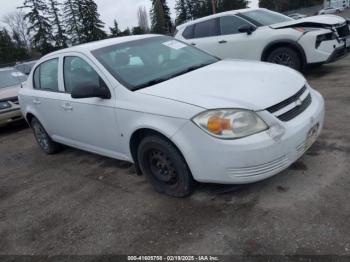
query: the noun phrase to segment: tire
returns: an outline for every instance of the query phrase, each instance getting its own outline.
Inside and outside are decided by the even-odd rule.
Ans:
[[[283,65],[294,69],[298,71],[302,71],[302,62],[298,53],[294,50],[290,48],[286,47],[279,47],[271,52],[268,56],[267,58],[267,62]]]
[[[47,154],[53,154],[57,153],[62,150],[62,146],[51,139],[42,125],[36,118],[33,118],[31,122],[31,127],[33,131],[36,140],[40,148]]]
[[[138,156],[138,161],[143,174],[144,173],[156,191],[173,197],[185,197],[189,195],[193,192],[196,183],[193,178],[191,173],[185,160],[181,154],[175,146],[165,139],[158,136],[148,136],[143,139],[139,145],[137,154]]]

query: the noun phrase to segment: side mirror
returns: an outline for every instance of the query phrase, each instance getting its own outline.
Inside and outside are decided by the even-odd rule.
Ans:
[[[96,86],[92,84],[85,84],[87,85],[83,85],[77,86],[72,90],[71,97],[75,99],[90,98],[95,98],[93,97],[104,99],[110,99],[111,97],[111,95],[109,89],[106,87],[102,87]]]
[[[257,29],[253,26],[249,25],[244,25],[240,27],[239,26],[238,31],[241,33],[248,33],[246,34],[250,35]]]

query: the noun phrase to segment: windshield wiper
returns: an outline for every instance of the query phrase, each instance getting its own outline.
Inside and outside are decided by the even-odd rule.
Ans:
[[[168,76],[161,78],[151,80],[143,84],[137,86],[132,90],[134,91],[145,88],[150,86],[155,85],[168,80],[184,74],[198,69],[211,64],[213,63],[203,63],[201,64],[196,65],[186,68],[186,69],[179,72],[177,72]]]

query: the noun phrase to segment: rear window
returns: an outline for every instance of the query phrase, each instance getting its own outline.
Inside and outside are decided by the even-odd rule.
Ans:
[[[196,24],[194,30],[194,37],[197,38],[201,38],[215,36],[219,35],[218,24],[218,19],[213,19],[209,20],[202,22]]]

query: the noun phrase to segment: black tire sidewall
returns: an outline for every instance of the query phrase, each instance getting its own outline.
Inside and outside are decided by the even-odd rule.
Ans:
[[[288,47],[281,47],[276,49],[270,53],[267,59],[267,62],[272,62],[273,58],[282,53],[286,53],[293,59],[294,67],[291,67],[294,69],[298,71],[301,71],[302,69],[302,62],[300,57],[297,52],[292,49]]]
[[[34,118],[31,121],[31,125],[34,135],[35,138],[39,146],[42,150],[43,151],[47,154],[53,154],[59,151],[59,145],[52,140],[48,134],[43,126],[38,119]],[[34,126],[37,125],[41,127],[44,131],[48,138],[48,148],[46,149],[41,146],[38,140],[37,135],[34,129]]]
[[[192,193],[195,182],[185,160],[184,159],[178,149],[169,142],[162,138],[155,136],[150,136],[143,139],[140,144],[138,148],[138,160],[140,167],[142,171],[146,176],[157,192],[166,194],[167,195],[175,197],[183,197],[187,196]],[[169,157],[173,165],[176,170],[178,177],[178,182],[174,185],[168,185],[163,183],[153,176],[147,159],[147,155],[151,149],[155,149],[161,151]]]

